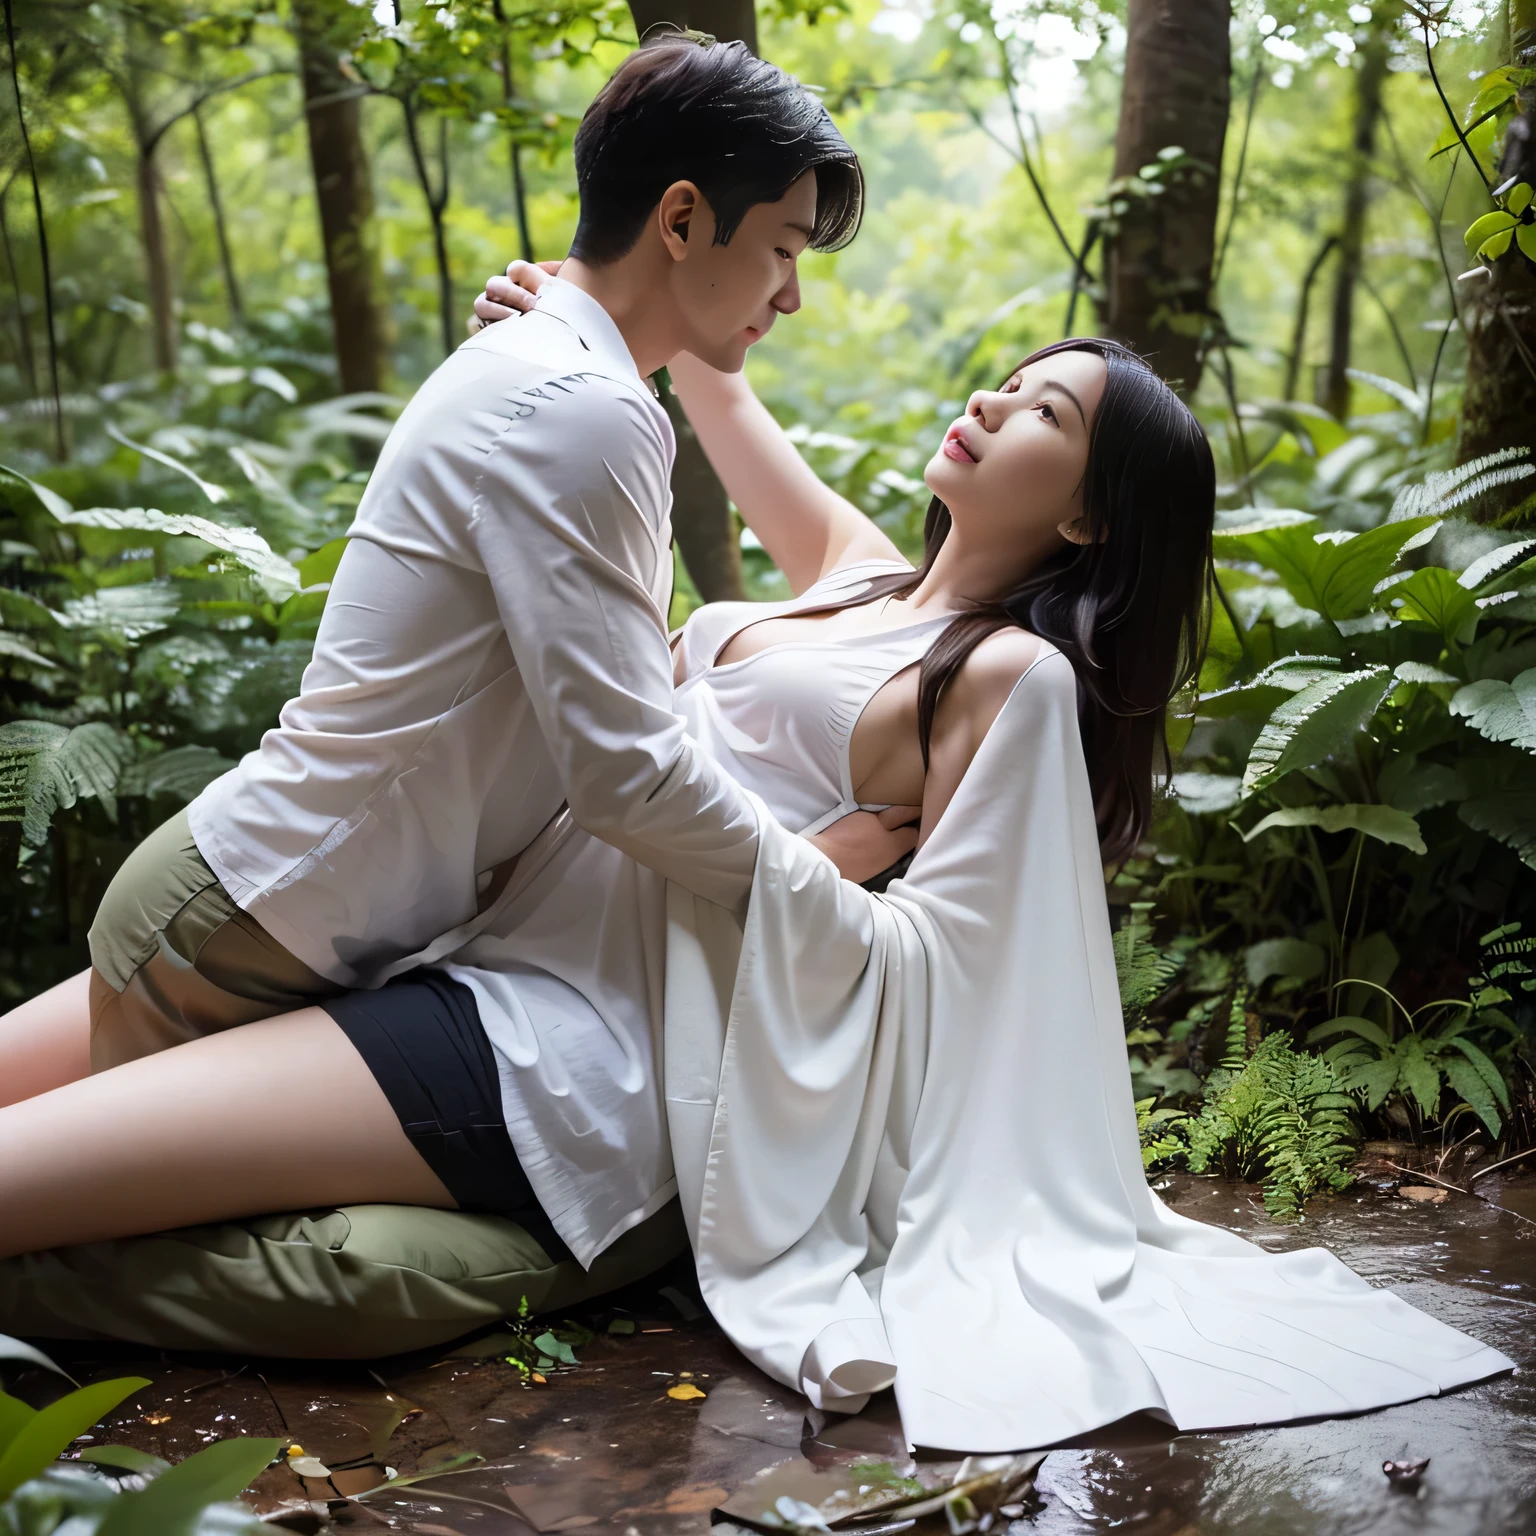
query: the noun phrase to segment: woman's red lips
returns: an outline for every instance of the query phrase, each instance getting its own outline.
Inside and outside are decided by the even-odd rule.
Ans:
[[[947,457],[957,462],[973,464],[979,462],[970,451],[964,439],[964,428],[958,423],[948,431],[940,451]]]

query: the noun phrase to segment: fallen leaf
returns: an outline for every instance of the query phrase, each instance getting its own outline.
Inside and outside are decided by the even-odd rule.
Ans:
[[[633,1335],[636,1331],[636,1323],[630,1319],[615,1319],[608,1324],[607,1332],[616,1335]]]
[[[1395,1461],[1391,1460],[1384,1461],[1383,1470],[1392,1486],[1405,1489],[1416,1489],[1420,1479],[1429,1464],[1431,1458],[1425,1458]]]
[[[319,1479],[326,1479],[330,1477],[330,1470],[318,1458],[311,1456],[290,1456],[287,1463],[300,1477]]]
[[[673,1400],[682,1401],[690,1401],[704,1399],[707,1394],[692,1383],[683,1383],[667,1389],[667,1396]]]
[[[142,1416],[143,1422],[152,1426],[156,1426],[170,1422],[171,1414],[167,1412],[152,1412]]]
[[[1441,1204],[1447,1200],[1449,1191],[1443,1188],[1426,1186],[1402,1186],[1398,1192],[1400,1197],[1419,1203]]]

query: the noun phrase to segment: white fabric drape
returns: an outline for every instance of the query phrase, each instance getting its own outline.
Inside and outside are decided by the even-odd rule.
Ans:
[[[704,1294],[719,1323],[751,1360],[822,1407],[850,1412],[892,1381],[913,1444],[974,1453],[1043,1446],[1146,1409],[1189,1431],[1356,1411],[1421,1397],[1510,1368],[1509,1358],[1373,1287],[1321,1248],[1273,1256],[1231,1233],[1178,1216],[1149,1191],[1142,1171],[1104,889],[1069,662],[1049,647],[1013,692],[929,843],[883,897],[839,880],[829,860],[761,814],[759,859],[746,920],[669,885],[664,1081],[674,1158]]]

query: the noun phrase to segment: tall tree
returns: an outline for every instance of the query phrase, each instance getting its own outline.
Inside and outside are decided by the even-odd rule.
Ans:
[[[60,460],[67,455],[58,368],[58,349],[50,255],[47,240],[47,228],[37,167],[35,162],[22,94],[17,52],[17,39],[11,0],[4,0],[4,17],[10,73],[19,132],[32,190],[43,283],[50,380],[55,412],[55,449]],[[7,231],[5,242],[8,263],[15,282],[15,269]],[[29,371],[33,370],[29,341],[23,344]],[[18,317],[25,337],[26,317],[21,311],[18,292]]]
[[[1506,253],[1490,263],[1490,275],[1461,285],[1467,292],[1461,315],[1467,341],[1467,364],[1458,447],[1458,461],[1464,463],[1504,448],[1536,449],[1536,268],[1512,242]],[[1523,71],[1513,114],[1505,129],[1501,158],[1493,185],[1498,188],[1513,178],[1536,188],[1536,0],[1511,0],[1509,64]],[[1528,490],[1528,481],[1496,489],[1481,498],[1476,511],[1485,518],[1500,516],[1517,504]]]
[[[344,393],[381,391],[387,379],[390,331],[379,261],[371,173],[361,129],[361,102],[367,88],[344,75],[339,57],[357,24],[357,10],[345,0],[293,0],[292,15],[300,56],[311,162],[322,234],[340,384]]]
[[[739,550],[727,497],[675,396],[668,388],[661,393],[676,431],[678,447],[672,476],[674,532],[690,577],[705,601],[740,600],[745,596]],[[711,34],[721,41],[742,41],[757,52],[756,18],[752,0],[629,0],[638,37],[660,22]]]
[[[1361,281],[1364,238],[1372,185],[1376,137],[1382,114],[1383,90],[1388,74],[1390,32],[1394,16],[1390,0],[1378,0],[1362,44],[1356,55],[1353,127],[1342,217],[1339,231],[1330,322],[1330,343],[1328,361],[1322,384],[1320,403],[1340,421],[1347,416],[1350,402],[1350,380],[1347,373],[1351,360],[1355,297]]]
[[[1197,388],[1206,348],[1218,322],[1212,311],[1211,292],[1221,167],[1230,103],[1230,0],[1128,0],[1127,45],[1111,194],[1114,216],[1105,223],[1104,331],[1151,357],[1158,370],[1187,397]]]

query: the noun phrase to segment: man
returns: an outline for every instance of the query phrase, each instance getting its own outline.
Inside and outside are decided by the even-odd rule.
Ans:
[[[863,193],[858,161],[814,96],[743,47],[672,38],[641,47],[614,75],[585,116],[574,146],[582,212],[570,260],[527,320],[476,334],[421,387],[390,435],[356,516],[301,691],[255,751],[134,852],[108,891],[90,935],[92,969],[13,1013],[0,1031],[11,1069],[3,1103],[206,1034],[383,982],[461,945],[509,877],[513,861],[568,807],[576,823],[705,898],[740,907],[750,887],[758,832],[741,789],[693,746],[673,712],[665,617],[670,591],[670,423],[645,379],[683,349],[731,371],[780,315],[800,307],[796,262],[803,248],[835,249],[857,232]],[[851,878],[868,878],[910,849],[913,837],[860,812],[816,839]],[[89,1062],[77,1024],[89,989]]]

